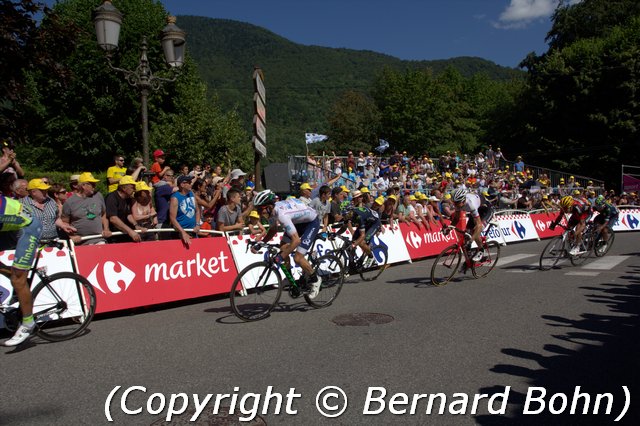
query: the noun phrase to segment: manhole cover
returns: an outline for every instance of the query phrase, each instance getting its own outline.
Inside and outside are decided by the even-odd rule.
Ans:
[[[169,424],[175,425],[208,426],[212,425],[221,426],[262,426],[266,425],[264,419],[256,415],[252,421],[240,421],[240,417],[246,418],[251,416],[237,413],[229,414],[229,407],[221,407],[216,415],[210,410],[205,410],[201,413],[196,421],[192,422],[189,420],[195,415],[195,410],[189,410],[182,414],[173,417],[169,423],[166,422],[166,417],[154,421],[150,426],[155,426]]]
[[[390,315],[383,314],[377,313],[354,313],[350,314],[345,314],[334,317],[332,320],[335,324],[342,326],[368,326],[374,324],[383,324],[392,322],[395,319]]]

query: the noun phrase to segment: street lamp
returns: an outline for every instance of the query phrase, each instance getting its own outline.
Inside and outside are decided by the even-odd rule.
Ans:
[[[176,26],[176,18],[172,16],[167,17],[167,24],[162,31],[162,43],[165,59],[170,68],[172,76],[168,78],[155,76],[150,69],[147,54],[147,44],[146,35],[142,38],[140,49],[140,57],[138,66],[132,71],[114,66],[111,61],[112,54],[118,47],[118,42],[122,18],[122,13],[108,0],[104,0],[102,4],[94,10],[94,22],[98,45],[105,51],[108,62],[110,68],[123,73],[128,83],[138,89],[141,95],[141,105],[143,152],[143,157],[145,165],[149,166],[148,106],[147,104],[149,92],[159,90],[163,83],[175,81],[184,62],[185,48],[185,32]]]

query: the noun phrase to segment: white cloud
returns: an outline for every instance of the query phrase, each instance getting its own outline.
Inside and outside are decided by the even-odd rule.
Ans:
[[[512,29],[523,28],[534,21],[547,18],[552,15],[560,0],[510,0],[510,4],[506,8],[499,16],[499,21],[491,23],[494,27],[504,29]],[[570,0],[569,4],[573,5],[583,0]]]

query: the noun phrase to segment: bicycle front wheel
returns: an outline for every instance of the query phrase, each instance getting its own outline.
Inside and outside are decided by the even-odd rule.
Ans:
[[[552,238],[545,247],[540,257],[539,264],[539,269],[544,271],[549,270],[556,267],[559,261],[567,255],[565,248],[565,244],[562,236]]]
[[[57,342],[67,340],[77,336],[85,330],[90,323],[95,313],[96,305],[96,296],[93,287],[85,277],[72,272],[60,272],[44,278],[34,289],[32,294],[33,304],[33,316],[37,324],[36,335],[46,340]]]
[[[243,269],[237,276],[232,285],[230,295],[230,302],[232,310],[237,317],[245,321],[255,321],[267,317],[279,301],[282,292],[281,277],[279,270],[274,266],[270,265],[266,262],[256,262]]]
[[[594,252],[595,256],[600,257],[606,255],[611,248],[615,239],[615,232],[609,230],[609,239],[605,242],[601,233],[598,235],[594,243]]]
[[[574,255],[570,255],[570,260],[573,266],[578,266],[584,263],[588,259],[589,255],[593,248],[593,237],[592,233],[585,233],[579,246],[579,250],[578,254]]]
[[[444,249],[435,260],[431,270],[431,281],[433,285],[440,286],[444,286],[452,279],[459,267],[461,259],[461,254],[458,246],[454,244]]]
[[[378,278],[379,275],[387,268],[388,256],[388,247],[381,245],[373,245],[371,251],[374,257],[366,257],[366,253],[363,253],[364,259],[359,271],[362,280],[367,281],[372,281]]]
[[[322,279],[319,293],[315,298],[311,299],[308,294],[304,295],[306,302],[311,306],[318,308],[328,306],[336,299],[340,292],[344,281],[344,266],[338,257],[330,253],[328,253],[315,259],[312,265],[317,276]]]
[[[499,258],[500,252],[500,245],[495,241],[490,241],[484,243],[483,248],[485,253],[481,261],[476,262],[472,262],[471,270],[475,278],[481,278],[487,276],[492,270],[495,266]]]

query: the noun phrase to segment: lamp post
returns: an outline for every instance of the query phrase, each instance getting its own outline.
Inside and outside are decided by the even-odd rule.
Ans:
[[[154,75],[149,66],[147,55],[147,43],[146,36],[142,38],[140,46],[140,57],[138,65],[133,71],[114,66],[111,61],[112,54],[118,47],[118,42],[122,18],[121,12],[108,0],[104,0],[102,4],[94,10],[94,22],[98,45],[104,50],[110,68],[123,73],[128,83],[140,91],[141,100],[142,137],[143,143],[143,157],[145,165],[149,166],[148,98],[150,91],[157,91],[164,83],[175,81],[184,62],[185,48],[185,32],[176,26],[176,18],[172,16],[167,17],[167,24],[162,31],[162,37],[161,41],[165,59],[170,68],[171,78],[165,78]]]

